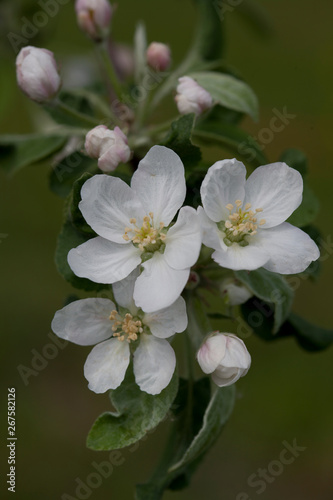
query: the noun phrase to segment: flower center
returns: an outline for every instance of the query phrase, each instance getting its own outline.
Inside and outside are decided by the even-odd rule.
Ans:
[[[159,250],[163,243],[167,235],[162,231],[164,227],[164,223],[160,222],[158,230],[154,226],[154,216],[151,211],[148,216],[144,216],[141,228],[136,225],[137,220],[134,218],[129,219],[133,227],[125,227],[125,231],[123,237],[125,241],[131,241],[142,251],[153,252]]]
[[[115,336],[120,342],[125,340],[129,343],[138,339],[138,334],[143,332],[142,323],[140,320],[135,320],[131,314],[127,313],[124,317],[120,316],[116,310],[112,310],[109,319],[114,322],[112,329],[114,338]]]
[[[228,220],[219,222],[220,227],[225,233],[224,241],[227,246],[231,246],[233,243],[237,243],[242,246],[247,246],[249,243],[246,238],[248,236],[254,236],[257,232],[258,226],[262,226],[266,223],[266,219],[260,219],[258,223],[257,217],[258,213],[262,212],[263,208],[256,208],[255,211],[251,210],[251,204],[247,203],[243,209],[241,200],[235,200],[235,208],[230,202],[226,207],[229,212]]]

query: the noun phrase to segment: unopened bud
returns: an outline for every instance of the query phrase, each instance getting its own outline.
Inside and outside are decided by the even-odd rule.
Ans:
[[[146,53],[147,61],[148,65],[155,70],[159,72],[164,71],[169,68],[171,61],[171,57],[170,48],[165,44],[157,42],[152,42],[149,46]]]
[[[230,277],[223,280],[220,286],[221,292],[225,299],[227,304],[231,306],[241,305],[246,302],[249,298],[253,296],[253,293],[244,285],[240,281],[235,278]]]
[[[102,41],[108,36],[110,23],[112,15],[112,8],[108,0],[76,0],[75,7],[78,24],[85,34],[95,41]]]
[[[85,145],[86,152],[90,157],[98,159],[98,166],[102,171],[107,172],[115,170],[119,163],[125,163],[130,159],[131,151],[128,145],[128,141],[126,136],[118,126],[113,130],[109,130],[105,125],[100,125],[91,130],[86,136]]]
[[[197,354],[197,359],[200,366],[204,373],[211,374],[213,380],[219,387],[228,386],[234,383],[248,372],[251,364],[251,357],[243,341],[234,335],[227,333],[213,332],[205,341],[200,348]]]
[[[22,91],[31,99],[39,103],[43,103],[52,99],[59,91],[61,84],[61,80],[59,75],[57,65],[53,53],[46,49],[28,46],[21,49],[16,60],[16,71],[18,84]]]
[[[205,111],[213,106],[213,100],[211,95],[193,79],[187,76],[185,76],[178,79],[177,94],[175,98],[179,112],[182,114],[194,113],[197,115],[199,115]]]

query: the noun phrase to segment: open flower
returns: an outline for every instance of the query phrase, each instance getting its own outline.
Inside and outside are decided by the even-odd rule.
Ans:
[[[252,270],[262,267],[270,271],[282,274],[300,273],[306,269],[310,263],[319,257],[318,247],[306,233],[288,223],[284,222],[302,202],[303,181],[299,172],[284,163],[279,162],[259,167],[246,179],[246,169],[242,163],[234,159],[219,161],[209,169],[201,187],[201,195],[203,206],[198,209],[203,229],[203,243],[216,251],[211,256],[219,265],[235,270]]]
[[[200,348],[197,354],[197,359],[200,366],[204,373],[212,375],[212,380],[220,387],[228,386],[234,383],[241,377],[247,374],[251,364],[251,357],[243,341],[233,334],[215,332],[207,338]]]
[[[143,313],[135,304],[133,300],[134,285],[138,274],[137,269],[129,277],[113,286],[115,299],[120,307],[117,312],[115,304],[111,300],[104,298],[89,298],[73,302],[56,312],[51,326],[55,334],[62,338],[83,346],[97,344],[88,355],[84,368],[84,374],[89,383],[88,388],[97,393],[102,393],[108,390],[117,388],[123,380],[130,361],[131,352],[133,352],[133,366],[135,379],[141,390],[151,394],[158,394],[168,385],[174,372],[176,361],[174,352],[166,338],[185,330],[187,323],[185,300],[181,296],[170,307],[151,313]]]
[[[110,284],[122,280],[140,265],[143,270],[136,280],[134,290],[134,298],[136,305],[146,312],[152,312],[169,306],[179,297],[188,280],[190,268],[197,260],[201,245],[201,229],[196,211],[190,207],[181,208],[176,222],[173,226],[171,222],[184,201],[186,190],[183,164],[177,154],[165,147],[155,145],[141,161],[131,180],[131,187],[119,178],[103,175],[97,175],[86,181],[81,190],[81,200],[79,207],[86,221],[99,236],[90,240],[69,252],[68,257],[69,265],[77,276],[87,278],[95,282]]]

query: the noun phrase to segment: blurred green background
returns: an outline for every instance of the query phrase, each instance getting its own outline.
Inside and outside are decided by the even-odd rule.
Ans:
[[[109,407],[107,394],[98,396],[88,390],[83,375],[83,364],[90,349],[69,345],[63,349],[48,347],[49,356],[56,355],[31,375],[26,386],[16,369],[20,364],[30,369],[34,350],[41,354],[46,345],[55,343],[48,337],[51,319],[71,289],[56,272],[53,257],[57,234],[61,226],[63,202],[48,191],[48,169],[46,165],[24,170],[9,180],[1,171],[0,246],[2,325],[1,371],[4,386],[1,393],[4,409],[8,387],[15,387],[17,394],[17,500],[61,499],[64,492],[76,499],[77,477],[85,482],[88,475],[95,471],[93,463],[108,460],[109,454],[93,452],[85,448],[85,437],[95,418]],[[199,470],[187,491],[165,494],[165,499],[253,500],[259,496],[262,500],[330,500],[333,496],[332,471],[333,434],[333,402],[332,397],[333,349],[316,354],[304,353],[292,339],[267,345],[252,335],[246,342],[253,359],[251,370],[237,385],[238,397],[234,414],[220,439]],[[332,100],[333,3],[328,0],[258,0],[257,4],[263,7],[273,26],[273,35],[265,37],[247,21],[241,4],[225,14],[227,63],[236,68],[258,94],[261,107],[260,123],[255,124],[246,119],[243,126],[255,136],[270,123],[274,108],[281,110],[285,107],[296,116],[264,149],[270,160],[275,162],[282,150],[292,146],[305,150],[310,160],[310,178],[312,186],[323,203],[317,222],[328,242],[332,231]],[[179,61],[190,41],[195,19],[195,11],[190,0],[149,1],[121,0],[114,18],[113,35],[115,40],[131,43],[136,21],[142,19],[147,25],[149,41],[159,40],[170,44],[175,62]],[[2,36],[0,90],[1,133],[25,133],[41,127],[43,123],[38,107],[26,99],[16,87],[14,66],[15,56],[7,37],[8,31],[20,33],[23,15],[30,19],[40,8],[38,2],[1,0],[0,26]],[[124,450],[110,477],[85,497],[97,500],[125,500],[133,498],[133,485],[147,479],[163,445],[166,427],[162,426],[134,451]],[[72,2],[68,2],[31,40],[30,44],[50,48],[63,63],[70,56],[87,54],[94,58],[91,45],[77,29]],[[324,327],[331,327],[333,256],[323,261],[323,272],[316,286],[306,281],[297,292],[294,310]],[[259,495],[247,483],[248,477],[278,458],[287,440],[291,445],[294,439],[306,449]],[[207,152],[212,163],[226,155],[216,148]],[[6,416],[4,411],[1,421],[2,443],[6,435]],[[6,450],[2,457],[3,479],[8,471]],[[0,498],[10,498],[2,478]]]

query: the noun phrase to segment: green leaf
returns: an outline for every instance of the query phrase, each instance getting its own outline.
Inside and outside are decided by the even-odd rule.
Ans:
[[[262,149],[252,136],[236,126],[231,124],[204,121],[197,126],[193,132],[193,136],[205,144],[215,144],[230,150],[235,154],[237,158],[240,158],[256,167],[258,166],[267,164],[267,160],[265,156],[262,152]]]
[[[317,216],[319,212],[320,206],[319,200],[308,185],[304,183],[302,203],[288,219],[287,222],[294,225],[298,227],[302,227],[311,224]]]
[[[330,346],[333,342],[333,329],[326,329],[312,324],[303,318],[293,313],[289,316],[289,322],[290,322],[295,331],[294,334],[296,338],[299,343],[304,349],[312,351],[316,351],[325,349]]]
[[[76,229],[71,222],[67,220],[64,225],[58,237],[55,255],[55,262],[57,269],[61,276],[76,288],[88,291],[95,290],[95,291],[102,290],[109,288],[111,286],[104,284],[97,284],[85,278],[78,277],[74,274],[69,265],[67,260],[68,252],[72,249],[87,241],[91,238],[91,235],[84,234]]]
[[[283,152],[278,161],[284,162],[290,167],[296,169],[303,177],[307,174],[308,170],[308,161],[306,155],[302,151],[295,149],[291,148]]]
[[[222,26],[218,11],[216,5],[216,0],[194,0],[197,8],[197,14],[198,22],[196,31],[192,45],[192,53],[200,60],[212,61],[221,57],[223,45]]]
[[[29,135],[6,135],[0,136],[0,160],[1,166],[8,174],[13,174],[24,167],[35,164],[43,160],[45,160],[62,148],[67,140],[66,137],[53,134],[48,135],[34,134]]]
[[[72,191],[67,201],[68,209],[68,216],[71,222],[80,232],[95,236],[95,233],[85,220],[78,206],[81,200],[81,190],[83,185],[88,179],[92,177],[91,173],[85,172],[79,179],[74,182]]]
[[[216,389],[205,412],[202,427],[191,443],[191,444],[182,457],[177,463],[170,467],[169,472],[174,472],[180,470],[199,458],[207,452],[216,441],[229,418],[232,412],[235,400],[235,387],[233,384],[232,386]]]
[[[178,375],[175,373],[169,385],[159,394],[154,396],[141,391],[135,382],[132,370],[128,369],[125,379],[120,387],[110,393],[111,397],[111,401],[117,412],[108,412],[101,415],[95,422],[87,437],[87,446],[94,450],[110,450],[123,448],[136,442],[146,435],[149,431],[155,428],[166,416],[176,396],[178,387]]]
[[[63,159],[52,168],[49,180],[50,190],[62,198],[66,198],[70,193],[74,183],[83,173],[88,172],[92,174],[100,172],[97,166],[96,160],[92,159],[78,151],[76,151]]]
[[[238,279],[250,289],[257,298],[252,301],[259,313],[265,315],[272,316],[274,310],[274,320],[272,333],[276,334],[283,323],[289,315],[293,299],[293,291],[281,275],[280,275],[261,268],[254,271],[237,271],[234,273],[237,279]],[[265,303],[268,303],[274,306],[273,309],[268,310]],[[259,300],[260,298],[264,303]]]
[[[181,117],[171,124],[171,129],[169,132],[167,137],[163,143],[163,145],[171,149],[177,153],[183,161],[185,168],[193,167],[199,163],[201,159],[201,153],[200,148],[192,144],[191,137],[194,124],[195,116],[194,114],[189,114]]]
[[[257,98],[252,89],[244,82],[235,78],[230,75],[209,71],[205,72],[200,72],[190,73],[189,76],[196,80],[202,87],[210,93],[216,103],[220,104],[229,109],[246,113],[250,115],[254,120],[258,120],[258,103]]]
[[[91,101],[86,94],[74,91],[67,91],[62,90],[58,96],[57,100],[43,106],[43,108],[51,117],[55,122],[63,125],[76,126],[84,126],[92,128],[93,126],[98,124],[98,122],[94,117],[94,110]],[[63,107],[59,106],[63,103]]]

